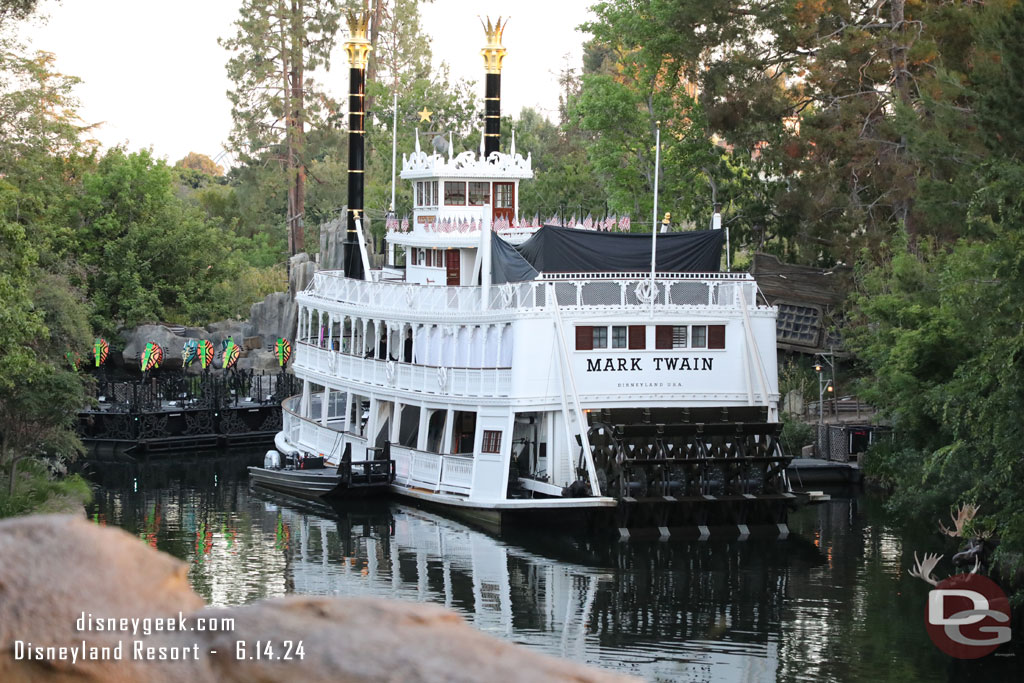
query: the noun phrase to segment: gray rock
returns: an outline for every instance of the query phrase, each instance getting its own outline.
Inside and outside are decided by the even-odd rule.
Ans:
[[[292,257],[289,262],[289,291],[293,294],[297,292],[302,291],[308,286],[318,268],[316,263],[310,260],[309,254],[304,253],[299,253]]]
[[[231,336],[240,347],[245,336],[246,321],[236,320],[225,320],[212,323],[206,326],[206,338],[213,342],[216,351],[220,352],[222,342]]]
[[[297,315],[297,306],[288,292],[276,292],[267,295],[263,301],[255,303],[250,309],[250,318],[244,329],[246,336],[262,336],[264,346],[274,344],[279,336],[293,341],[296,327]]]
[[[151,341],[160,345],[164,352],[164,361],[160,368],[174,369],[181,367],[183,346],[188,338],[176,335],[169,329],[162,325],[143,325],[136,328],[122,331],[121,335],[125,342],[122,353],[125,365],[138,369],[138,363],[147,343]]]
[[[346,223],[347,207],[343,207],[340,217],[322,224],[320,228],[320,242],[319,265],[321,270],[341,270],[343,266],[344,247],[343,243],[346,235]]]
[[[251,350],[243,357],[238,360],[237,365],[240,370],[252,370],[257,373],[264,372],[269,374],[278,372],[280,370],[276,355],[273,351],[268,351],[265,349]]]

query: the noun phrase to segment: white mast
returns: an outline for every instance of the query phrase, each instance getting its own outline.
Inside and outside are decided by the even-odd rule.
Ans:
[[[390,211],[394,212],[395,208],[396,180],[397,131],[397,102],[398,98],[397,89],[397,75],[396,80],[393,104],[393,117],[392,162],[391,192]]]
[[[660,162],[660,121],[656,121],[656,155],[654,181],[654,195],[652,221],[652,239],[651,262],[651,285],[650,289],[651,301],[651,313],[653,316],[656,291],[655,279],[656,259],[656,240],[658,225],[658,181]]]

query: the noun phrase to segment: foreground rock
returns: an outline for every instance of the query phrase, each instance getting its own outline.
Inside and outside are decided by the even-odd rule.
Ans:
[[[167,555],[153,550],[128,533],[67,516],[36,516],[0,521],[0,682],[40,681],[325,681],[614,681],[622,678],[539,654],[477,632],[452,613],[435,606],[372,599],[286,598],[222,610],[207,608],[187,583],[187,565]],[[200,618],[234,619],[234,629],[223,633],[194,631],[141,634],[77,630],[76,624],[83,612],[96,618],[125,617],[176,617],[182,611],[186,625]],[[16,640],[37,647],[122,647],[122,661],[57,661],[17,659]],[[275,655],[283,655],[284,641],[301,642],[305,658],[282,661],[251,660],[257,641],[273,643]],[[135,653],[161,655],[186,654],[184,661],[135,660]],[[239,641],[244,643],[245,655],[237,659]]]

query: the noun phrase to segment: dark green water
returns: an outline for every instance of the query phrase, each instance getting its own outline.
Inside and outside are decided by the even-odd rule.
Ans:
[[[498,538],[399,501],[365,502],[343,508],[320,507],[250,490],[244,474],[245,456],[101,467],[93,473],[99,485],[90,513],[98,523],[123,527],[147,543],[189,562],[192,586],[213,605],[229,605],[289,594],[373,596],[446,605],[482,631],[548,653],[652,680],[697,681],[900,681],[1021,680],[1016,658],[993,658],[968,666],[945,657],[932,644],[923,628],[927,584],[907,575],[914,551],[949,551],[932,528],[900,529],[890,523],[878,499],[849,495],[793,514],[789,540],[731,542],[601,541],[553,537],[541,529]]]

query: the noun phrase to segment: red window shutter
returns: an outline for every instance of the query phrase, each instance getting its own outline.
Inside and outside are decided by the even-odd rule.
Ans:
[[[628,348],[632,350],[642,350],[646,348],[646,327],[642,325],[630,325],[628,331]]]
[[[725,349],[725,325],[708,325],[708,349]]]
[[[576,350],[593,350],[593,328],[590,326],[576,326]]]
[[[673,327],[666,325],[656,325],[655,344],[655,349],[673,349]]]

